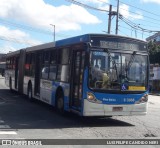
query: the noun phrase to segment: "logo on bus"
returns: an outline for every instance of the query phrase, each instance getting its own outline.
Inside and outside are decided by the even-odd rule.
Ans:
[[[103,98],[103,101],[110,102],[116,102],[116,99],[112,98]]]

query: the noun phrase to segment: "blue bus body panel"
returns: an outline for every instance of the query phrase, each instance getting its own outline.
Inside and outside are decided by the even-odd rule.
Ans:
[[[55,106],[55,101],[56,95],[56,91],[59,85],[60,84],[53,81],[52,84],[52,94],[51,105],[54,106]]]
[[[65,46],[67,45],[74,44],[84,42],[89,42],[90,40],[90,35],[88,34],[84,35],[83,35],[75,37],[65,39],[57,41],[56,40],[55,47]]]
[[[58,82],[54,82],[53,80],[52,87],[52,97],[51,101],[52,99],[51,104],[53,106],[57,105],[55,104],[56,102],[56,92],[59,86],[60,87],[63,89],[64,95],[64,110],[68,111],[69,109],[69,91],[70,85],[68,83]]]
[[[94,93],[95,97],[99,100],[102,101],[102,104],[115,105],[122,105],[120,104],[126,105],[135,104],[135,102],[139,100],[142,96],[144,96],[145,93],[141,94],[117,94],[101,93]]]

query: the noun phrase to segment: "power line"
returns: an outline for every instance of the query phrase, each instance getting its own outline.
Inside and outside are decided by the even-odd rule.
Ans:
[[[120,3],[125,4],[132,7],[140,10],[151,14],[156,16],[160,17],[160,15],[154,13],[143,9],[130,4],[122,2],[121,0]],[[116,1],[118,0],[114,0]]]
[[[0,23],[5,24],[11,26],[15,26],[13,27],[19,28],[25,30],[31,31],[35,32],[40,33],[51,36],[53,35],[51,31],[45,31],[41,29],[34,28],[30,26],[20,24],[11,22],[0,18]],[[56,35],[60,37],[63,37],[70,36],[68,35],[57,33]]]
[[[153,32],[158,32],[160,31],[156,31],[143,28],[136,24],[125,18],[121,15],[120,18],[121,20],[131,27],[136,30],[138,30],[142,31],[142,35],[144,32],[150,32],[148,33]],[[102,11],[102,10],[103,9],[97,9],[99,8],[92,7],[88,5],[81,3],[75,0],[66,0],[73,3],[84,7],[85,5],[85,7],[93,9],[94,8],[94,10]],[[160,21],[160,20],[152,18],[147,16],[142,16],[150,19],[151,19],[155,21]],[[140,14],[130,11],[129,12],[133,14],[140,15]],[[110,4],[105,2],[103,0],[103,2],[100,0],[96,0],[101,2],[107,4]],[[128,11],[122,8],[119,9],[123,10]],[[104,11],[105,11],[107,10],[103,10]]]
[[[158,32],[160,31],[148,30],[150,29],[145,29],[132,22],[129,20],[128,20],[121,15],[120,18],[120,19],[126,23],[128,25],[134,29],[141,30],[139,31],[146,32]],[[83,7],[87,7],[87,8],[96,10],[101,11],[107,11],[105,10],[104,10],[93,7],[90,6],[79,2],[75,0],[65,0],[70,2],[76,4]],[[103,2],[99,0],[96,0],[101,2],[104,3],[108,4],[110,3]],[[135,14],[139,14],[138,15],[140,14],[130,11],[128,11]],[[149,18],[157,21],[157,19],[155,19],[148,17]],[[125,10],[126,9],[120,8],[121,9]]]
[[[149,17],[149,16],[143,15],[143,17],[148,18],[149,19],[160,22],[160,20],[157,19],[154,19],[155,18]],[[128,12],[130,12],[131,14],[141,15],[138,13],[131,11],[129,9]],[[106,4],[109,4],[105,2],[100,0],[96,0]],[[118,8],[122,10],[128,11],[126,9],[123,8]],[[117,7],[115,5],[112,5],[112,6]],[[151,14],[152,12],[150,12]],[[158,16],[160,16],[159,14]],[[117,1],[117,0],[116,0]],[[111,4],[110,4],[111,5]],[[149,11],[148,11],[149,12]]]
[[[146,22],[152,24],[153,24],[153,20],[152,22],[150,21],[141,19],[142,22]],[[154,21],[154,24],[159,25],[160,25],[160,23],[155,23]],[[129,16],[129,17],[134,19],[134,17],[133,16]],[[160,27],[158,26],[156,26],[156,27]],[[142,23],[142,25],[143,25],[143,24]],[[147,24],[147,26],[148,26],[148,25]],[[155,27],[155,26],[154,26],[154,27]]]
[[[65,0],[67,1],[75,4],[86,8],[99,11],[108,12],[110,11],[103,9],[101,9],[94,7],[88,5],[77,1],[75,0]]]
[[[143,17],[148,18],[152,20],[160,22],[160,20],[152,18],[148,16],[143,15]],[[137,13],[132,11],[129,11],[129,12],[133,14],[139,15],[141,15]],[[120,8],[122,10],[128,11],[126,9]]]
[[[14,26],[14,27],[19,28],[26,30],[32,31],[45,34],[48,35],[52,35],[51,32],[42,30],[40,29],[34,28],[30,26],[23,25],[16,23],[11,22],[3,19],[0,19],[0,23]]]
[[[135,29],[132,28],[132,27],[131,28],[128,28],[128,27],[124,27],[125,26],[119,25],[119,27],[123,28],[128,30],[131,31],[132,34],[132,31],[135,31]],[[140,32],[140,31],[137,31],[137,33],[142,34],[148,37],[149,35],[147,34],[147,32],[143,32],[143,31]],[[150,32],[148,32],[149,34]],[[132,29],[131,29],[132,28]],[[133,29],[133,30],[132,29]],[[132,35],[131,36],[132,36]]]
[[[36,44],[31,43],[28,41],[20,40],[16,40],[18,39],[8,37],[0,36],[0,40],[3,40],[16,43],[21,44],[31,45],[32,46]]]
[[[126,36],[130,37],[128,36],[130,35],[128,35],[120,30],[120,29],[117,30]]]
[[[154,30],[148,30],[150,29],[146,30],[148,29],[143,29],[143,28],[138,26],[137,28],[135,28],[135,26],[137,26],[136,24],[135,24],[131,27],[133,28],[138,29],[142,31],[142,32],[146,31],[147,32],[148,31],[149,32]],[[143,15],[143,17],[145,17],[159,22],[159,20],[146,16]],[[141,9],[140,7],[141,10],[146,12],[152,14],[157,15],[155,14],[154,13]],[[153,22],[146,20],[142,20],[140,21],[148,22],[152,24],[154,23]],[[103,2],[105,1],[97,0],[98,1],[102,3],[108,4],[110,3]],[[141,15],[140,14],[130,11],[129,12],[137,15]],[[119,9],[123,10],[128,11],[122,8]],[[133,18],[135,17],[131,16],[129,17]],[[160,25],[160,24],[156,23],[153,24],[155,24]],[[133,6],[134,7],[138,9],[137,7]],[[111,5],[115,7],[117,6]],[[119,1],[122,3],[124,2]],[[160,16],[160,15],[158,15],[156,16]],[[157,31],[153,31],[155,32],[157,32]],[[131,6],[133,5],[128,5]],[[117,1],[119,0],[115,0]],[[126,4],[125,2],[124,4]],[[127,25],[129,25],[128,23]],[[141,23],[141,25],[142,25],[142,24]],[[157,25],[157,27],[158,27],[158,26]],[[133,26],[134,26],[134,27],[133,27]]]
[[[109,12],[106,10],[100,9],[93,7],[90,6],[79,2],[74,0],[65,0],[81,6],[87,6],[87,8],[93,9],[99,11],[106,11]],[[160,20],[159,20],[146,16],[143,15],[143,17],[145,17],[151,19],[155,21],[158,21],[159,23]],[[107,3],[103,1],[99,0],[96,0],[102,3],[108,4],[108,5],[111,3]],[[129,11],[129,12],[133,14],[139,15],[141,15],[137,13],[132,11]],[[142,20],[140,21],[148,22],[154,24],[152,23],[154,22],[151,22],[147,20]],[[120,8],[122,10],[128,11],[126,9]],[[155,24],[160,25],[160,24],[157,23],[153,23]],[[133,18],[135,17],[131,16],[129,17]],[[113,6],[116,8],[116,6],[112,5]]]
[[[143,28],[136,24],[125,18],[121,15],[120,14],[120,19],[130,26],[131,27],[135,29],[140,30],[144,32],[158,32],[160,31],[151,30]]]
[[[32,27],[19,24],[15,23],[0,19],[0,20],[2,23],[11,25],[16,27],[19,28],[31,31],[33,31],[46,34],[49,35],[53,35],[48,31],[44,31],[40,29],[36,29]],[[83,3],[79,2],[75,0],[65,0],[67,1],[83,7],[94,10],[99,11],[108,12],[108,10],[102,9],[101,9],[87,5]],[[131,23],[133,28],[138,30],[138,29],[142,31],[142,30],[148,32],[146,31],[150,31],[151,30],[144,29],[140,27],[139,26],[138,28],[136,24],[133,24],[127,20],[125,20],[128,25],[131,25]],[[140,15],[139,14],[134,12],[128,11],[132,13],[136,14]],[[110,3],[102,2],[104,3],[108,4]],[[96,0],[101,2],[103,1],[98,0]],[[124,8],[123,10],[125,10]],[[157,21],[159,21],[158,19]],[[156,30],[155,32],[157,32]]]

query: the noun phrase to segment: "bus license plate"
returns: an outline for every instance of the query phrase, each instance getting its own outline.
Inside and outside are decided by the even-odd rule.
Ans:
[[[123,111],[123,107],[113,107],[113,109],[112,110],[116,112],[117,111]]]

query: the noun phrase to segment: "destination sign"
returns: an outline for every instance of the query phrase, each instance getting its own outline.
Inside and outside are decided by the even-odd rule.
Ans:
[[[139,50],[139,45],[137,44],[130,43],[120,42],[106,41],[100,41],[100,46],[101,48],[105,48],[118,49],[131,50],[135,51],[136,49],[136,51]]]
[[[134,39],[119,37],[111,37],[107,35],[103,36],[91,36],[91,42],[90,42],[92,47],[104,48],[111,49],[123,50],[132,51],[143,51],[147,52],[148,51],[147,47],[147,43],[144,41],[142,41]]]

